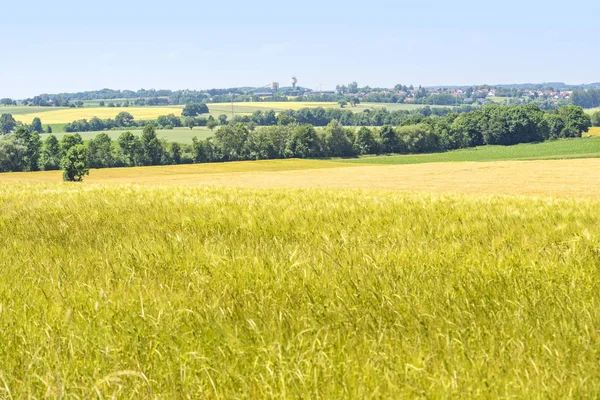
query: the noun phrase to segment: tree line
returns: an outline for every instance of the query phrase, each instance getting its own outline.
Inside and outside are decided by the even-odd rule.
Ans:
[[[574,90],[571,95],[571,100],[574,105],[579,106],[585,108],[594,108],[600,106],[600,89],[589,89],[585,90]]]
[[[90,168],[160,165],[285,158],[352,157],[366,154],[411,153],[435,152],[484,145],[509,145],[527,142],[537,142],[557,138],[580,137],[591,125],[590,117],[579,107],[567,106],[551,111],[543,111],[534,104],[522,106],[488,106],[470,113],[420,116],[404,121],[396,127],[385,125],[381,127],[345,127],[340,121],[332,120],[323,129],[307,123],[297,123],[256,127],[252,124],[236,123],[220,126],[211,138],[200,140],[194,138],[191,145],[169,142],[157,137],[155,125],[145,125],[140,137],[126,130],[115,141],[103,132],[85,144],[79,134],[66,134],[59,140],[51,134],[43,141],[37,131],[21,126],[14,133],[0,136],[0,171],[31,171],[64,169],[65,180],[80,180]]]

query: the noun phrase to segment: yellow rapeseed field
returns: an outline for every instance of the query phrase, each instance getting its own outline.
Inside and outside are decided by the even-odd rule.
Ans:
[[[181,115],[182,107],[123,107],[119,108],[99,107],[70,108],[68,109],[52,110],[50,107],[48,111],[17,115],[14,116],[16,120],[25,123],[31,123],[34,117],[39,117],[43,124],[56,124],[69,123],[78,120],[85,119],[89,120],[94,117],[103,119],[114,118],[121,112],[130,112],[136,120],[152,120],[162,115],[175,114],[177,117]]]

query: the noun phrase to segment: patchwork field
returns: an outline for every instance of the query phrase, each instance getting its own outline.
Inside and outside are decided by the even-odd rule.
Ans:
[[[441,397],[594,398],[600,396],[600,202],[599,161],[591,160],[341,167],[326,161],[285,161],[93,171],[84,184],[58,183],[60,173],[0,174],[0,395],[10,398],[43,397],[187,398],[386,398]],[[398,193],[398,189],[483,193],[507,192],[596,197],[571,199],[415,193]],[[292,189],[288,186],[324,187],[320,189]]]
[[[56,132],[61,131],[64,124],[83,119],[89,120],[94,117],[104,119],[116,117],[118,113],[125,111],[131,113],[136,120],[151,120],[163,115],[174,114],[180,117],[183,106],[170,106],[166,107],[122,107],[118,108],[98,107],[70,108],[38,107],[0,107],[0,113],[12,113],[17,121],[29,124],[35,117],[39,117],[44,125],[51,125]],[[250,114],[256,111],[264,111],[273,109],[277,112],[290,109],[296,110],[307,107],[340,108],[336,102],[257,102],[255,103],[233,103],[233,111],[231,103],[208,103],[210,114],[216,117],[221,114],[226,114],[229,118],[232,114]],[[412,110],[422,108],[422,105],[383,103],[364,103],[355,107],[347,106],[348,110],[359,112],[366,109],[383,108],[390,110]]]

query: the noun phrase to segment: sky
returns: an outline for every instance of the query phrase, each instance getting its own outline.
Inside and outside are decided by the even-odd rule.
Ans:
[[[360,86],[391,87],[398,83],[419,86],[545,82],[588,83],[600,81],[600,1],[541,1],[537,0],[467,1],[351,1],[307,0],[299,2],[273,1],[172,1],[105,0],[99,1],[29,0],[1,2],[0,12],[0,97],[23,98],[39,94],[103,89],[202,89],[266,85],[274,81],[288,87],[292,76],[297,76],[299,85],[313,89],[332,89],[337,85],[357,81]]]

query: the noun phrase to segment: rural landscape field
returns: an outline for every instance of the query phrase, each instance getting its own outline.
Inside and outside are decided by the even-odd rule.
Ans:
[[[360,8],[349,2],[308,0],[298,3],[261,1],[203,2],[186,0],[157,7],[138,0],[89,2],[31,0],[3,3],[0,74],[0,399],[333,399],[600,399],[600,89],[598,49],[600,2],[574,0],[560,7],[513,0],[498,2],[373,2]]]
[[[0,263],[2,268],[0,330],[0,372],[3,394],[10,397],[206,397],[223,398],[250,397],[418,397],[425,393],[443,393],[451,397],[594,397],[599,391],[600,257],[599,222],[600,160],[592,159],[354,166],[343,162],[292,160],[94,170],[83,184],[62,183],[59,172],[0,174]]]

